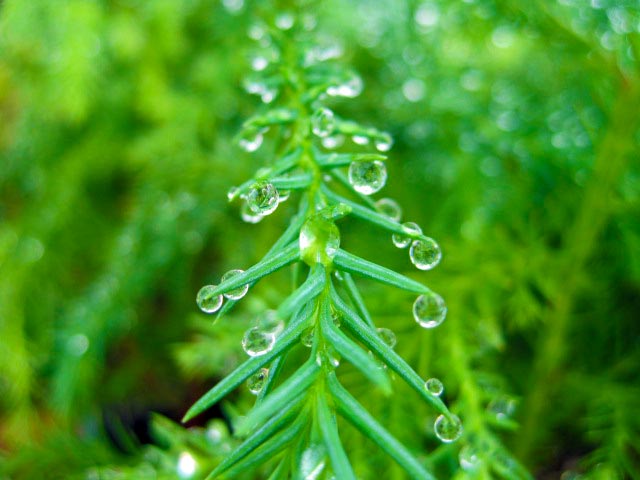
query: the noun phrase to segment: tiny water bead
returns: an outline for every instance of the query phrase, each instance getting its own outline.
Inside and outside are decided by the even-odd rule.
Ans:
[[[433,328],[441,324],[444,320],[446,316],[447,310],[446,304],[441,296],[433,292],[429,292],[419,296],[413,304],[413,314],[414,318],[419,325],[425,328]]]
[[[374,140],[374,144],[376,149],[381,152],[386,152],[390,150],[393,144],[392,137],[387,133],[382,133]]]
[[[438,265],[442,257],[442,252],[437,242],[431,238],[425,237],[414,241],[411,245],[410,251],[409,253],[411,261],[419,270],[429,270]]]
[[[329,265],[335,256],[340,245],[340,234],[338,229],[333,222],[325,218],[321,214],[316,214],[311,217],[305,222],[300,231],[299,240],[300,253],[303,261],[310,265],[314,265],[318,263],[325,265]]]
[[[276,210],[279,200],[279,195],[278,191],[272,183],[261,183],[252,186],[247,195],[247,204],[253,213],[264,216],[271,214]]]
[[[263,132],[259,129],[251,128],[247,128],[242,131],[238,139],[238,143],[241,148],[247,152],[251,153],[255,151],[262,145],[263,141]]]
[[[260,370],[249,377],[247,381],[247,387],[252,394],[256,395],[260,393],[264,387],[268,379],[269,375],[269,370],[266,368],[261,368]]]
[[[498,395],[497,397],[493,398],[490,402],[487,407],[487,411],[492,415],[498,420],[506,420],[510,418],[514,413],[516,409],[516,401],[511,397],[507,395]]]
[[[387,328],[377,328],[377,334],[386,345],[392,349],[394,348],[397,342],[396,336],[393,331]]]
[[[243,202],[240,212],[242,220],[247,223],[254,224],[258,223],[264,218],[262,215],[256,214],[251,210],[247,202]]]
[[[206,285],[201,288],[197,293],[196,302],[198,306],[203,312],[208,313],[214,313],[220,309],[223,303],[223,295],[214,293],[217,286],[215,285]]]
[[[368,145],[370,141],[369,137],[368,137],[364,135],[353,135],[351,138],[352,141],[358,145]]]
[[[244,297],[248,291],[250,285],[246,284],[233,290],[227,291],[224,295],[227,299],[234,300],[238,300]],[[221,283],[222,283],[240,274],[244,273],[244,270],[239,269],[235,269],[227,272],[223,275],[221,279]]]
[[[463,431],[462,421],[455,415],[451,414],[450,417],[443,415],[438,416],[434,424],[434,430],[437,437],[444,443],[450,443],[455,441],[462,435]]]
[[[480,457],[476,448],[472,445],[466,445],[459,451],[459,462],[462,469],[466,471],[471,471],[476,470],[479,466],[481,462]]]
[[[392,220],[397,222],[401,219],[402,213],[401,208],[397,202],[392,199],[388,198],[382,198],[375,202],[375,206],[379,213]]]
[[[303,345],[310,348],[313,344],[315,334],[314,327],[310,327],[303,331],[301,335],[300,340],[302,344]]]
[[[275,343],[275,335],[263,331],[258,327],[253,327],[245,332],[242,342],[242,346],[244,350],[248,355],[253,357],[262,355],[268,353],[273,347]]]
[[[231,201],[237,196],[239,191],[239,187],[235,186],[233,187],[232,187],[228,190],[227,195],[228,200]]]
[[[407,222],[402,224],[402,228],[406,233],[406,235],[398,234],[393,234],[392,239],[394,245],[398,248],[406,248],[412,243],[413,239],[412,235],[420,235],[422,231],[421,227],[417,224],[413,222]]]
[[[348,174],[349,182],[356,191],[365,195],[370,195],[377,192],[384,187],[387,179],[387,172],[385,164],[378,159],[373,161],[356,161],[351,163],[349,167]]]
[[[430,393],[435,396],[439,396],[443,393],[444,389],[444,385],[439,379],[435,378],[429,378],[425,383],[425,389]]]
[[[311,117],[311,125],[313,134],[321,138],[327,137],[333,132],[335,125],[335,118],[333,112],[326,108],[320,108],[313,113]]]

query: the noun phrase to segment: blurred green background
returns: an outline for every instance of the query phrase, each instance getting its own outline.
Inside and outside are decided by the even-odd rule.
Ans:
[[[303,7],[317,19],[319,40],[342,47],[342,62],[361,72],[366,90],[355,100],[335,100],[332,108],[341,115],[389,131],[396,141],[388,163],[390,178],[384,194],[402,204],[406,220],[416,221],[443,246],[444,260],[437,270],[418,276],[407,259],[377,232],[355,221],[343,222],[343,244],[365,258],[383,258],[386,266],[410,273],[442,294],[449,304],[449,319],[432,335],[416,331],[407,297],[363,281],[368,303],[380,323],[397,331],[399,352],[423,375],[438,374],[463,420],[482,410],[487,426],[496,403],[507,398],[509,422],[494,425],[509,449],[539,478],[640,478],[640,5],[637,0],[329,1]],[[237,204],[227,204],[225,191],[249,177],[275,151],[268,138],[257,154],[246,154],[233,143],[242,121],[262,108],[259,99],[244,92],[241,81],[250,73],[255,44],[246,34],[252,24],[296,8],[295,2],[223,0],[0,0],[0,478],[178,478],[173,460],[202,430],[181,430],[159,418],[155,435],[149,429],[151,411],[177,421],[195,399],[243,358],[238,340],[254,314],[285,297],[289,283],[284,274],[255,289],[231,317],[215,326],[194,305],[197,289],[232,268],[247,268],[265,253],[292,213],[290,204],[257,226],[241,222]],[[389,419],[399,438],[418,445],[425,434],[415,426],[416,399],[395,396]],[[374,447],[354,437],[351,447],[364,479],[382,460],[367,461]],[[227,419],[249,404],[251,396],[239,391],[230,404],[210,415]],[[445,461],[441,478],[469,478]]]

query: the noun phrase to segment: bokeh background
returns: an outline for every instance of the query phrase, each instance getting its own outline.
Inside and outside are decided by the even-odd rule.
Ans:
[[[435,333],[418,331],[410,315],[410,298],[366,282],[361,283],[378,322],[397,331],[399,351],[422,375],[435,374],[445,383],[448,401],[473,430],[492,430],[537,478],[640,478],[640,4],[635,0],[585,0],[329,1],[303,7],[317,19],[318,40],[342,48],[342,62],[361,72],[366,90],[356,99],[333,101],[338,114],[389,131],[396,141],[388,163],[390,178],[383,193],[403,205],[405,219],[417,222],[443,246],[444,260],[435,271],[418,275],[406,257],[377,232],[355,221],[343,222],[343,244],[365,258],[375,258],[430,285],[448,301],[450,317]],[[238,205],[226,203],[226,190],[247,178],[274,154],[273,138],[254,154],[243,152],[233,140],[243,121],[264,106],[242,89],[256,45],[246,34],[252,24],[298,7],[291,2],[222,0],[0,0],[0,478],[188,478],[178,467],[185,451],[212,448],[221,456],[228,446],[202,447],[212,430],[183,430],[175,424],[192,402],[241,360],[240,336],[257,311],[274,305],[287,294],[286,274],[256,288],[232,315],[214,326],[195,306],[195,292],[231,268],[246,268],[261,257],[286,225],[293,207],[283,208],[257,226],[241,222]],[[397,395],[389,406],[368,395],[366,384],[354,378],[352,387],[406,443],[429,442],[412,395]],[[354,435],[350,448],[363,478],[387,464],[373,446]],[[199,423],[225,436],[225,423],[252,401],[244,391]],[[476,478],[458,468],[455,445],[434,460],[445,478]]]

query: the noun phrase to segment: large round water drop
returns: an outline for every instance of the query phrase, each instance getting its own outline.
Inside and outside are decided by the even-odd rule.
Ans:
[[[429,292],[419,296],[414,303],[413,308],[413,315],[416,322],[425,328],[433,328],[441,324],[444,320],[446,316],[447,310],[446,304],[441,296],[433,292]]]
[[[326,108],[321,108],[316,110],[311,117],[312,134],[322,138],[328,137],[333,131],[335,126],[335,118],[333,112]]]
[[[425,387],[428,392],[435,396],[439,396],[444,392],[444,387],[442,383],[439,379],[435,378],[429,378],[425,383]]]
[[[365,195],[370,195],[377,192],[384,187],[387,179],[387,172],[385,164],[378,159],[373,161],[355,161],[351,163],[348,172],[348,176],[349,182],[356,191]]]
[[[392,220],[397,222],[401,219],[402,213],[401,208],[397,202],[392,199],[388,198],[382,198],[375,202],[375,206],[379,213]]]
[[[246,201],[251,211],[256,214],[264,216],[271,214],[276,210],[279,202],[279,195],[278,191],[272,183],[261,183],[253,186],[248,192]]]
[[[260,370],[248,378],[247,382],[247,386],[249,390],[252,394],[256,395],[260,393],[264,387],[268,379],[269,375],[269,370],[266,368],[261,368]]]
[[[238,300],[244,297],[248,291],[250,285],[246,284],[233,290],[227,291],[223,296],[231,300]],[[222,283],[240,274],[244,273],[244,270],[239,269],[235,269],[227,272],[223,275],[221,279],[221,283]]]
[[[216,294],[214,293],[217,286],[213,285],[207,285],[203,287],[197,292],[196,302],[198,306],[203,312],[208,313],[214,313],[220,309],[222,305],[223,301],[223,296],[220,294]]]
[[[320,263],[324,265],[330,264],[335,256],[340,245],[340,234],[338,229],[334,223],[320,215],[314,215],[305,222],[301,229],[299,237],[299,245],[302,260],[311,266]]]
[[[254,357],[263,355],[271,351],[275,343],[275,335],[264,332],[258,327],[253,327],[245,332],[245,334],[242,340],[242,346],[245,352],[250,356]]]
[[[448,417],[444,415],[439,415],[434,424],[434,430],[437,437],[444,443],[450,443],[455,441],[462,435],[463,429],[462,423],[456,415],[451,415]]]
[[[442,252],[437,242],[431,238],[425,237],[414,241],[411,245],[410,251],[409,253],[411,261],[419,270],[429,270],[438,265],[442,257]]]

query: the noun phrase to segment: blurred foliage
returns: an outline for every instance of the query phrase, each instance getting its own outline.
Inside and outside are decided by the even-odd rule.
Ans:
[[[406,219],[416,221],[444,247],[444,261],[427,280],[449,303],[448,320],[434,332],[416,331],[407,297],[363,282],[366,299],[379,324],[398,333],[397,349],[419,373],[443,379],[447,401],[463,419],[466,434],[454,444],[439,447],[428,427],[430,413],[398,387],[391,403],[372,393],[359,377],[343,375],[351,390],[398,438],[423,450],[423,459],[443,478],[508,478],[509,464],[501,465],[503,443],[539,478],[593,479],[640,478],[639,370],[640,360],[640,147],[640,7],[636,0],[544,0],[362,1],[304,5],[317,18],[318,38],[342,49],[344,62],[363,74],[365,90],[358,100],[331,105],[338,114],[391,131],[396,141],[388,163],[390,176],[385,192],[404,206]],[[286,226],[286,208],[258,226],[242,224],[236,204],[226,205],[226,189],[248,177],[272,151],[268,141],[257,156],[244,155],[233,140],[241,124],[261,103],[242,90],[255,47],[246,34],[253,23],[296,7],[292,2],[225,0],[3,0],[0,13],[0,478],[175,478],[196,465],[192,475],[206,474],[230,446],[208,430],[183,430],[149,411],[177,420],[205,389],[239,363],[241,332],[258,310],[277,305],[291,288],[284,274],[257,288],[232,316],[212,327],[194,305],[195,292],[227,270],[253,264]],[[343,224],[343,243],[363,256],[380,256],[390,268],[411,271],[409,261],[369,227],[351,220]],[[372,454],[371,444],[354,434],[346,443],[363,479],[388,471],[388,478],[405,478],[387,458]],[[251,395],[241,390],[216,415],[230,425],[250,406]],[[475,451],[478,462],[458,462]],[[218,419],[213,432],[227,432]]]

